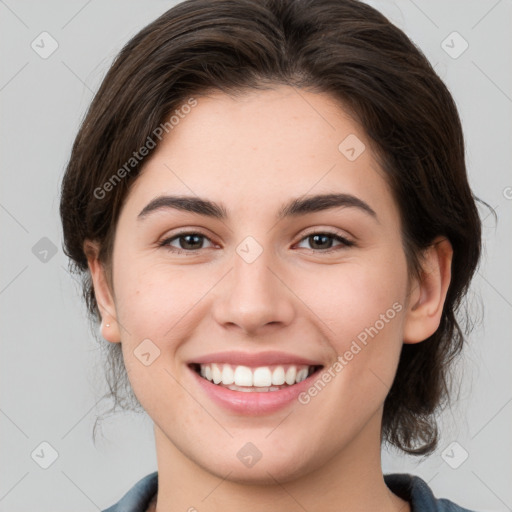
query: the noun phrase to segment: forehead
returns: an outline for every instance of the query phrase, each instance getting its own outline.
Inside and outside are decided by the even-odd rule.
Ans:
[[[368,139],[361,126],[352,119],[333,98],[324,93],[314,93],[287,86],[280,86],[269,90],[252,90],[240,95],[232,96],[219,92],[196,98],[196,105],[183,114],[148,159],[132,188],[127,202],[141,208],[156,195],[167,193],[202,196],[217,202],[227,203],[240,210],[282,204],[283,198],[300,196],[305,194],[344,193],[356,195],[368,202],[381,203],[381,207],[394,209],[393,200],[383,173],[374,158]]]

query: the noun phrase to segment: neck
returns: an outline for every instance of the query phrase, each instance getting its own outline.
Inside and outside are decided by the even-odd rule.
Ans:
[[[349,444],[311,471],[304,471],[289,479],[283,477],[275,478],[270,467],[267,472],[268,480],[264,482],[236,481],[228,475],[217,475],[196,463],[179,451],[160,428],[155,423],[155,436],[158,464],[158,491],[156,512],[194,511],[209,512],[233,512],[241,510],[287,512],[291,510],[343,510],[358,511],[378,510],[382,512],[410,512],[409,504],[392,493],[384,482],[381,466],[380,433],[380,416],[376,415]]]

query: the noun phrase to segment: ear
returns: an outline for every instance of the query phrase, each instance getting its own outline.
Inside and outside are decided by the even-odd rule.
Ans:
[[[114,297],[109,285],[104,265],[99,259],[99,243],[89,240],[85,240],[83,248],[86,255],[94,289],[95,298],[102,318],[101,322],[100,331],[103,338],[110,342],[115,343],[120,342],[120,331],[117,319],[117,315]]]
[[[432,244],[425,250],[422,262],[422,269],[419,277],[411,282],[409,292],[409,299],[404,323],[403,342],[411,344],[423,341],[433,334],[439,326],[446,297],[451,278],[451,265],[453,254],[451,243],[444,237],[437,237]]]

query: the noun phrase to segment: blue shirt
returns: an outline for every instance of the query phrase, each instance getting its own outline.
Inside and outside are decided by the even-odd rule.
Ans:
[[[461,507],[446,499],[436,499],[426,482],[419,477],[408,474],[389,474],[384,476],[385,482],[392,492],[410,503],[412,512],[475,512]],[[158,486],[158,472],[155,471],[138,481],[118,502],[102,512],[145,512],[150,502],[157,492]]]

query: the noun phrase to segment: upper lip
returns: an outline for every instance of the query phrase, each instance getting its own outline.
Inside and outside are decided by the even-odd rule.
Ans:
[[[323,366],[321,362],[315,361],[311,359],[301,357],[283,352],[273,351],[269,351],[254,353],[235,351],[228,351],[204,355],[189,361],[189,364],[227,363],[227,364],[247,366],[251,367],[266,366],[281,364],[317,366]]]

